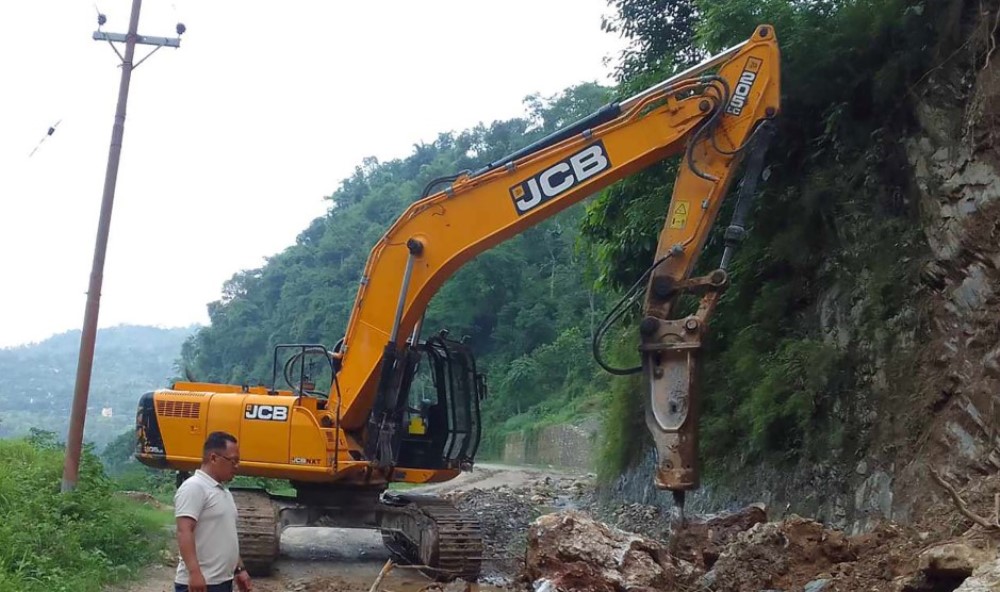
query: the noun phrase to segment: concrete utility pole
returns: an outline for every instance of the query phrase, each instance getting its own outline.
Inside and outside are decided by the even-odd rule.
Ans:
[[[132,71],[143,61],[162,46],[179,47],[180,38],[145,37],[137,34],[141,0],[133,0],[128,31],[126,35],[94,31],[93,40],[107,41],[121,60],[121,79],[104,185],[95,249],[87,297],[72,408],[66,446],[66,455],[61,490],[65,492],[75,489],[78,478],[87,403],[89,391],[103,277],[103,271],[122,143],[127,100]],[[135,44],[154,45],[155,49],[137,63],[133,64]],[[124,57],[114,45],[115,41],[126,43]],[[98,14],[99,27],[107,21],[103,14]],[[183,24],[177,24],[177,34],[182,34],[185,29]]]

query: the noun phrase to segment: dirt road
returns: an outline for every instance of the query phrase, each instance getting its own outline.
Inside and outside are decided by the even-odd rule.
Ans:
[[[255,589],[260,592],[367,592],[388,557],[377,531],[324,528],[289,528],[283,534],[281,542],[281,556],[271,577],[255,579]],[[488,464],[477,464],[474,470],[449,482],[416,488],[408,491],[453,496],[462,496],[478,490],[477,494],[497,490],[505,492],[526,487],[539,481],[577,479],[579,475],[558,470]],[[176,553],[172,552],[161,565],[147,567],[139,580],[129,586],[112,588],[106,592],[172,592]],[[430,584],[431,580],[413,570],[398,567],[384,579],[381,587],[396,592],[415,592]],[[484,592],[498,590],[509,574],[500,573],[495,562],[484,568],[484,577],[475,588]],[[504,532],[505,540],[520,534]],[[487,503],[485,513],[493,515]]]

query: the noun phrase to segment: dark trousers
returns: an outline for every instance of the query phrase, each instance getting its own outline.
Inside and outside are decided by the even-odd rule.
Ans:
[[[218,584],[208,585],[207,588],[208,592],[232,592],[233,588],[233,580],[231,580]],[[184,584],[175,583],[175,592],[188,592],[188,585]]]

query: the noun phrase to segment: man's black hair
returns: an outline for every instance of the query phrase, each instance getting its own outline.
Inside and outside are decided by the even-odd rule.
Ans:
[[[225,451],[228,442],[237,443],[236,438],[227,432],[217,431],[209,434],[205,441],[203,448],[203,459],[208,459],[210,453],[215,452],[220,453]]]

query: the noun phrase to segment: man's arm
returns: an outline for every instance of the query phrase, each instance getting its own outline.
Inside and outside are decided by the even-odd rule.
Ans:
[[[252,589],[252,582],[241,557],[239,556],[236,571],[234,578],[237,586],[241,592],[250,592]]]
[[[197,522],[194,518],[187,516],[180,516],[176,518],[177,532],[177,541],[180,554],[190,575],[189,589],[193,592],[205,590],[205,580],[200,568],[197,556],[195,542],[195,530]]]

